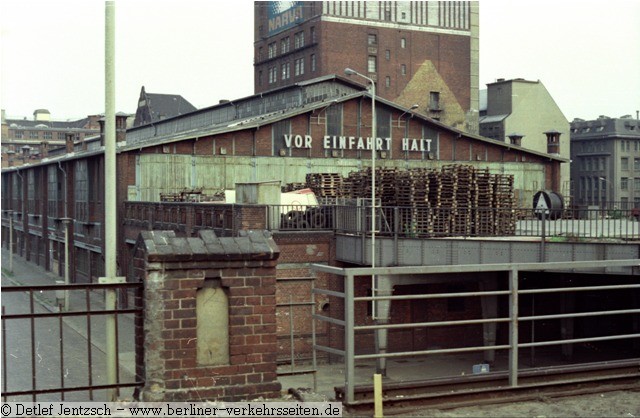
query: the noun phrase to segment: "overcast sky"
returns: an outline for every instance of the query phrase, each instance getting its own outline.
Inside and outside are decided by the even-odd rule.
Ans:
[[[568,120],[575,118],[593,119],[601,115],[616,117],[640,111],[640,0],[526,1],[500,0],[480,0],[480,88],[500,78],[522,78],[542,81]],[[116,111],[134,113],[142,84],[151,93],[180,94],[198,108],[214,105],[220,100],[246,97],[253,94],[253,2],[245,0],[225,1],[201,0],[116,0]],[[75,119],[104,112],[104,2],[100,0],[1,0],[0,5],[1,40],[0,68],[1,88],[0,103],[8,117],[32,117],[34,109],[47,108],[55,120]]]

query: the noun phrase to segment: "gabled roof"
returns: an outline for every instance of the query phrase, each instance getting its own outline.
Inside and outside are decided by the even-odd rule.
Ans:
[[[198,109],[180,95],[170,94],[147,93],[143,85],[141,92],[135,119],[133,126],[139,126],[150,123],[154,123],[166,119],[186,114]]]
[[[269,100],[269,95],[280,99],[283,92],[287,90],[292,91],[311,86],[337,82],[344,85],[345,89],[316,101],[298,101],[289,107],[277,108],[271,111],[253,114],[242,117],[235,111],[235,117],[220,120],[216,123],[210,123],[177,132],[173,129],[163,129],[160,125],[153,130],[156,134],[151,141],[131,142],[123,146],[122,150],[133,149],[181,141],[187,139],[259,127],[315,110],[360,97],[372,98],[370,94],[362,85],[336,75],[317,79],[252,96],[239,100],[200,110],[196,113],[226,109],[231,109],[235,106],[241,106],[241,102],[248,102],[257,99]],[[508,149],[513,149],[550,159],[561,161],[569,161],[558,156],[536,151],[477,135],[470,134],[418,113],[411,113],[415,119],[420,119],[441,129],[475,140],[492,144]],[[410,112],[410,110],[390,101],[376,97],[377,102],[396,109],[401,112]],[[165,121],[164,123],[176,123],[176,121]],[[325,90],[335,92],[335,88]],[[189,125],[185,122],[182,126]]]

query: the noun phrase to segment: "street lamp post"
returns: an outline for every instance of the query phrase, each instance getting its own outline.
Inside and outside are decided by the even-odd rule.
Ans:
[[[376,177],[375,173],[376,161],[377,136],[376,125],[375,98],[376,99],[375,83],[373,79],[362,74],[350,68],[346,68],[344,71],[346,75],[357,75],[369,81],[371,85],[371,104],[372,108],[371,135],[372,139],[371,144],[371,221],[371,264],[372,268],[376,268],[375,257],[375,233],[376,223],[375,219],[376,213]],[[372,274],[372,296],[376,296],[376,278],[375,274]],[[372,315],[373,319],[376,319],[376,301],[372,300]]]
[[[376,124],[376,118],[375,103],[376,99],[375,84],[374,80],[350,68],[345,68],[345,75],[357,75],[367,80],[371,85],[371,104],[372,108],[371,135],[371,241],[371,264],[373,271],[371,277],[372,308],[372,319],[379,324],[388,322],[390,306],[390,300],[383,300],[378,307],[378,301],[374,298],[380,293],[391,294],[392,290],[387,286],[391,285],[388,282],[378,283],[378,278],[375,273],[376,261],[376,153],[378,146]],[[388,336],[387,329],[379,329],[375,331],[376,351],[379,353],[386,353]],[[376,373],[386,376],[386,357],[377,358]]]

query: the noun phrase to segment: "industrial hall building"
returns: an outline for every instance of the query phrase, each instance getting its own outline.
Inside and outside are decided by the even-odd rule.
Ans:
[[[277,181],[283,186],[294,183],[304,184],[308,175],[330,173],[344,177],[371,165],[371,97],[367,89],[345,77],[328,76],[207,108],[126,130],[126,114],[118,115],[118,216],[126,218],[126,202],[160,202],[163,196],[174,195],[186,190],[197,190],[201,196],[213,196],[236,189],[237,184]],[[11,210],[15,219],[24,223],[14,241],[15,249],[28,259],[61,273],[61,218],[71,218],[72,235],[78,242],[71,261],[75,267],[73,281],[83,282],[95,280],[100,274],[101,231],[103,218],[102,136],[77,141],[72,136],[67,139],[66,154],[3,171],[3,214]],[[540,188],[552,190],[557,188],[559,166],[567,161],[554,154],[544,153],[463,132],[377,97],[376,115],[377,127],[377,167],[402,169],[439,168],[452,164],[462,164],[512,176],[514,197],[526,204]],[[124,270],[129,261],[126,240],[127,228],[120,228],[121,250],[119,264]]]

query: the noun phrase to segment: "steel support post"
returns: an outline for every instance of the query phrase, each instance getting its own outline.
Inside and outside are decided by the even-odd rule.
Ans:
[[[511,269],[509,272],[509,289],[511,293],[509,299],[509,316],[510,320],[509,325],[509,343],[510,347],[509,352],[509,385],[513,387],[518,386],[518,302],[518,269]]]
[[[345,384],[346,402],[350,403],[354,401],[355,373],[355,367],[354,326],[354,275],[348,274],[345,278],[345,288],[344,299],[345,313],[344,317],[345,321],[345,358],[344,356],[346,374],[345,375]]]

